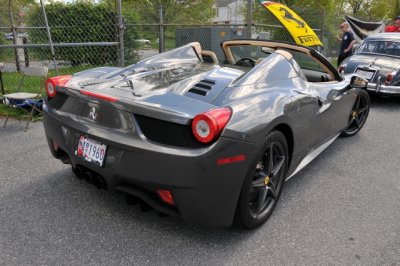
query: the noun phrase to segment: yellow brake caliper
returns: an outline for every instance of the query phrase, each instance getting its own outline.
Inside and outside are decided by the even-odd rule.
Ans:
[[[268,184],[270,180],[269,176],[266,176],[264,180],[264,184],[267,185],[268,185]]]

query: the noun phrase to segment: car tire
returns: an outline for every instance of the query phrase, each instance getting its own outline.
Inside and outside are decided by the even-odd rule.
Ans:
[[[345,130],[343,130],[340,136],[343,137],[350,137],[356,135],[361,129],[364,125],[366,121],[369,114],[370,106],[370,98],[368,93],[364,90],[360,89],[357,93],[356,99],[350,114],[349,121],[348,125]]]
[[[279,131],[275,130],[268,134],[262,144],[256,158],[250,167],[242,188],[237,207],[235,217],[235,225],[242,228],[249,229],[253,229],[265,223],[273,211],[278,201],[283,188],[288,166],[288,146],[285,136]]]

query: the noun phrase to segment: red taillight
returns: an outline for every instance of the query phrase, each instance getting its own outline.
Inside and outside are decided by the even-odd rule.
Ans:
[[[338,69],[338,72],[342,74],[343,74],[346,66],[347,65],[341,64]]]
[[[386,79],[384,83],[386,86],[389,85],[393,78],[395,73],[389,73],[386,77]]]
[[[46,91],[47,94],[49,98],[53,98],[56,94],[56,88],[57,86],[61,87],[65,85],[71,78],[73,76],[69,75],[63,75],[65,76],[60,76],[54,77],[47,79],[45,83]]]
[[[172,194],[169,190],[159,190],[157,191],[161,199],[166,203],[172,205],[174,205],[174,200]]]
[[[219,136],[222,131],[226,125],[231,116],[231,110],[228,108],[220,108],[218,109],[210,110],[210,111],[196,115],[192,122],[192,129],[193,133],[197,140],[203,143],[208,143],[212,141]]]

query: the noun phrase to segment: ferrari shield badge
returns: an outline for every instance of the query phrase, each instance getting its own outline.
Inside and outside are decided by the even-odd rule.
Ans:
[[[93,120],[96,120],[97,116],[97,112],[95,107],[91,107],[89,114],[89,118]]]

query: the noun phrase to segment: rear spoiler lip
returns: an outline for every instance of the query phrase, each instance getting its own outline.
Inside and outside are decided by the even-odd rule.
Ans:
[[[80,93],[87,96],[104,100],[110,102],[117,102],[118,100],[118,98],[114,97],[113,96],[101,93],[94,92],[87,90],[82,89],[81,88]]]

